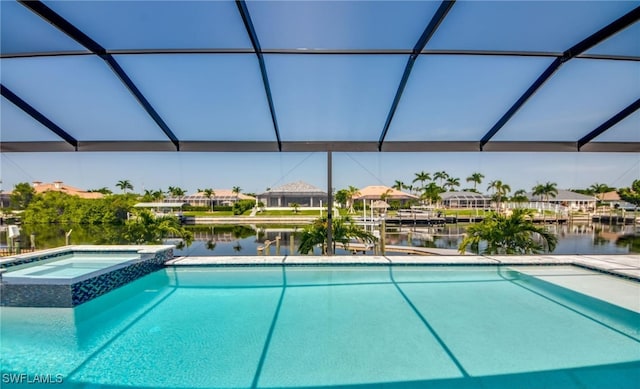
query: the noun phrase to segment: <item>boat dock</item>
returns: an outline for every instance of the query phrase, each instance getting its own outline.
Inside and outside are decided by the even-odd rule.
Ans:
[[[609,215],[592,215],[592,221],[597,223],[613,225],[631,225],[640,223],[640,218],[633,216]]]

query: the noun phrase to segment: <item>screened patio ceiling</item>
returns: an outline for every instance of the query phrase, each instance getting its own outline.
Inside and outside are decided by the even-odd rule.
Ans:
[[[239,151],[300,152],[323,151],[372,152],[545,151],[640,152],[640,1],[128,1],[1,1],[1,152],[102,151]]]

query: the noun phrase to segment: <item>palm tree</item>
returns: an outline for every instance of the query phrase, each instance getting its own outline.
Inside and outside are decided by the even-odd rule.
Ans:
[[[614,189],[605,184],[594,183],[594,184],[589,187],[590,191],[591,191],[600,199],[601,195]]]
[[[448,177],[445,183],[445,185],[447,188],[448,186],[450,191],[454,191],[455,187],[461,186],[460,185],[460,178]]]
[[[235,199],[237,203],[238,199],[240,193],[242,189],[238,186],[234,186],[232,189],[232,193],[236,194],[235,195]]]
[[[475,172],[470,175],[470,176],[466,178],[466,182],[473,182],[474,184],[474,192],[477,192],[477,185],[481,184],[482,180],[485,176],[479,172]]]
[[[105,195],[109,195],[113,193],[111,190],[106,187],[100,187],[102,188],[92,189],[88,189],[87,192],[95,192],[100,193]],[[1,190],[0,192],[1,194]]]
[[[143,210],[136,213],[136,217],[127,220],[124,227],[124,237],[128,242],[138,244],[160,243],[165,238],[172,236],[179,236],[189,246],[193,240],[192,233],[181,226],[179,220],[172,216],[168,216],[156,217],[150,210]]]
[[[389,198],[393,191],[392,189],[387,189],[385,192],[380,195],[380,199],[386,202],[388,198]]]
[[[534,225],[531,219],[533,214],[531,210],[521,209],[515,209],[511,215],[507,216],[497,213],[493,213],[481,222],[468,227],[466,234],[458,249],[460,253],[464,253],[469,246],[473,252],[479,253],[480,242],[486,242],[487,247],[483,250],[483,254],[529,254],[538,253],[544,249],[544,245],[537,243],[535,237],[539,238],[544,241],[548,252],[554,251],[557,243],[557,237],[543,228]]]
[[[510,199],[514,202],[519,203],[527,202],[528,200],[528,198],[524,189],[520,189],[516,191],[515,190],[513,197]]]
[[[186,192],[185,190],[179,187],[169,186],[168,188],[168,192],[172,197],[176,197],[178,198],[184,196]]]
[[[640,207],[640,180],[634,180],[631,185],[631,187],[621,188],[617,190],[617,192],[621,198],[623,200],[630,203],[635,205],[636,207]]]
[[[442,187],[438,186],[435,182],[431,182],[426,186],[423,189],[422,195],[420,197],[424,200],[428,200],[430,204],[437,203],[441,200],[440,193],[446,191]]]
[[[159,189],[152,192],[152,196],[153,200],[158,201],[159,201],[163,200],[165,196],[165,192],[161,189]]]
[[[212,213],[214,208],[213,204],[213,201],[210,199],[215,196],[215,192],[213,189],[209,188],[205,189],[202,192],[204,195],[209,201],[211,208]]]
[[[142,201],[145,202],[149,202],[153,201],[153,191],[149,189],[145,189],[147,190],[144,190],[144,193],[142,197]]]
[[[533,187],[533,196],[538,195],[543,198],[545,202],[549,202],[549,198],[551,197],[555,198],[557,196],[558,192],[557,188],[557,184],[552,182],[547,182],[544,184],[540,184]]]
[[[355,212],[353,207],[354,203],[353,199],[359,191],[359,189],[358,188],[353,186],[349,186],[347,190],[347,198],[349,205],[349,213],[353,213]]]
[[[347,217],[342,218],[336,218],[332,220],[332,237],[334,252],[336,243],[341,243],[347,248],[351,239],[358,239],[366,243],[374,243],[377,239],[375,236],[357,225]],[[312,224],[305,227],[300,236],[300,244],[297,251],[302,254],[307,254],[312,251],[316,245],[322,245],[322,253],[327,254],[327,231],[328,221],[326,217],[315,220]]]
[[[414,186],[411,184],[405,184],[403,187],[404,190],[408,191],[408,192],[413,194],[413,193],[417,192],[418,188],[419,187]]]
[[[424,187],[425,183],[425,181],[429,181],[431,178],[430,174],[426,172],[422,171],[418,173],[414,173],[415,175],[415,177],[413,181],[412,182],[414,183],[418,181],[421,183],[421,188]]]
[[[433,178],[435,180],[440,180],[440,185],[443,186],[442,183],[450,176],[444,171],[441,171],[434,173]]]
[[[129,180],[121,180],[117,182],[116,186],[121,189],[125,194],[127,190],[127,189],[131,190],[135,189]]]
[[[487,190],[494,189],[494,198],[497,204],[497,208],[499,211],[502,200],[511,190],[510,186],[504,183],[500,180],[494,180],[489,183]]]
[[[403,182],[399,180],[395,180],[395,182],[393,186],[391,187],[393,188],[400,191],[404,189],[406,186]]]

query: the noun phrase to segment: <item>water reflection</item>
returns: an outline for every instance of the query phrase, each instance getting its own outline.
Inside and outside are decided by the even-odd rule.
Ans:
[[[214,255],[225,256],[252,256],[261,254],[282,255],[296,255],[297,234],[302,230],[303,226],[231,225],[197,225],[186,227],[193,233],[194,241],[189,247],[180,247],[180,239],[169,239],[165,242],[178,245],[175,255],[206,256]],[[640,253],[640,226],[626,225],[611,225],[595,223],[550,225],[545,226],[558,236],[558,244],[553,254],[615,254]],[[71,237],[71,244],[127,244],[121,240],[118,226],[86,225],[43,225],[26,225],[22,227],[23,236],[27,237],[34,233],[37,248],[41,249],[63,246],[65,241],[65,231],[73,230]],[[386,246],[408,246],[452,249],[456,250],[463,237],[467,224],[451,224],[438,226],[387,226]],[[0,244],[6,244],[6,236],[0,235]],[[338,250],[337,254],[351,254],[347,251]],[[259,247],[263,247],[263,251],[259,253]],[[267,241],[272,243],[265,247]]]
[[[195,240],[193,245],[178,252],[181,255],[258,255],[258,248],[263,246],[266,241],[274,242],[279,238],[280,243],[278,253],[273,243],[269,253],[279,255],[296,255],[295,243],[297,233],[304,227],[237,226],[233,227],[243,227],[243,233],[235,233],[227,226],[192,226]],[[558,236],[559,242],[553,254],[615,254],[640,253],[640,226],[627,225],[571,224],[569,225],[548,225],[547,228]],[[408,246],[434,248],[443,248],[456,250],[464,235],[467,224],[452,224],[451,225],[414,227],[400,226],[391,226],[387,228],[386,241],[387,246]],[[205,247],[213,241],[214,246],[211,250]],[[339,250],[337,254],[349,254],[349,251]],[[293,238],[294,246],[290,244]]]

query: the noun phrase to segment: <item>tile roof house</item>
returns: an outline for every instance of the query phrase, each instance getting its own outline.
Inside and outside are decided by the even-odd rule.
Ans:
[[[328,194],[319,188],[302,181],[298,181],[279,186],[271,189],[263,193],[258,195],[258,201],[263,202],[266,207],[289,207],[295,203],[302,207],[319,207],[327,204]]]
[[[206,197],[205,192],[199,192],[189,195],[177,197],[168,197],[163,200],[166,202],[182,202],[187,203],[193,206],[210,206],[212,201],[214,205],[223,205],[227,206],[232,205],[237,201],[242,200],[250,200],[255,201],[256,198],[242,193],[235,194],[231,189],[213,189],[214,194],[210,199]]]
[[[49,191],[53,191],[62,192],[70,195],[77,196],[84,199],[99,199],[104,197],[103,193],[95,192],[90,192],[65,184],[61,181],[55,181],[52,183],[44,183],[40,181],[35,181],[31,184],[36,193],[43,193]]]
[[[385,197],[389,200],[405,200],[418,199],[418,196],[413,195],[387,186],[379,185],[375,185],[373,186],[368,186],[361,189],[358,192],[354,197],[355,200],[378,200],[383,198],[381,197]]]
[[[533,195],[532,193],[528,193],[529,201],[536,202],[547,202],[551,204],[557,204],[575,210],[591,210],[596,208],[596,197],[582,194],[566,190],[558,190],[555,197],[549,195],[548,201],[544,196],[538,195]]]

